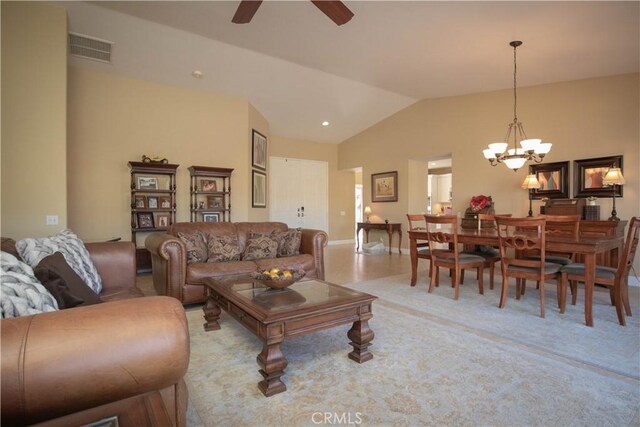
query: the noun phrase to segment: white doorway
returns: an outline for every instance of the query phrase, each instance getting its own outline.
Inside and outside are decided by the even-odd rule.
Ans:
[[[269,217],[271,221],[278,221],[286,223],[290,227],[297,227],[317,229],[328,232],[328,162],[299,159],[270,157],[269,186]]]

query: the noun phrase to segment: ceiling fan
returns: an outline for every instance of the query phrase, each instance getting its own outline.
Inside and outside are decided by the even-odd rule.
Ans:
[[[318,0],[311,0],[312,3],[339,26],[344,24],[351,20],[354,15],[343,3],[342,1]],[[232,20],[233,23],[240,24],[249,23],[258,9],[262,2],[262,0],[242,0],[240,3]]]

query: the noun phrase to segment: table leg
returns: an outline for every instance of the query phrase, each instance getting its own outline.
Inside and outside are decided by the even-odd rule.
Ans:
[[[585,254],[585,322],[587,326],[593,326],[592,310],[593,298],[594,285],[595,277],[595,253]]]
[[[219,330],[220,326],[218,322],[221,312],[221,310],[217,303],[216,303],[213,295],[209,294],[206,304],[203,307],[204,317],[206,321],[203,325],[205,331]]]
[[[402,231],[400,230],[398,230],[399,238],[398,248],[399,250],[399,254],[402,254],[401,250],[402,236]]]
[[[266,397],[286,391],[286,385],[280,379],[288,363],[281,351],[280,344],[282,343],[278,342],[277,343],[265,344],[261,352],[256,358],[258,365],[262,368],[258,372],[264,377],[263,381],[259,382],[258,387]]]
[[[351,340],[350,345],[353,345],[353,351],[348,354],[349,358],[359,363],[363,363],[372,359],[374,355],[367,350],[374,337],[374,332],[368,327],[368,320],[359,320],[354,322],[352,327],[347,334],[349,339]]]
[[[357,243],[356,250],[359,251],[359,234],[361,229],[362,228],[358,227],[356,233],[356,241]]]
[[[417,249],[417,239],[410,237],[410,248],[411,270],[411,277],[410,286],[415,286],[417,279],[417,266],[418,262]]]
[[[392,251],[392,247],[393,231],[390,229],[388,229],[387,232],[388,232],[389,244],[389,253],[391,256]]]

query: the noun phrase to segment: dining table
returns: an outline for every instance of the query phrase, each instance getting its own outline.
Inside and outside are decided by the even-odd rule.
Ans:
[[[571,236],[548,234],[545,239],[545,247],[547,251],[574,253],[584,255],[585,275],[585,322],[587,326],[593,326],[592,309],[592,302],[596,268],[596,254],[613,251],[612,259],[617,263],[617,251],[623,246],[624,236],[581,236],[576,238]],[[499,244],[497,229],[493,228],[458,228],[458,244],[498,246]],[[411,286],[415,286],[417,278],[418,255],[417,248],[418,241],[428,241],[427,232],[422,230],[408,230],[411,262]]]

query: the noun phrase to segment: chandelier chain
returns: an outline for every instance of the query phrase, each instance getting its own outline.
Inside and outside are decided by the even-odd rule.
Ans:
[[[516,91],[517,85],[517,67],[516,54],[517,46],[514,46],[514,76],[513,80],[514,88],[513,93],[514,91],[514,122],[517,122],[517,89]]]

